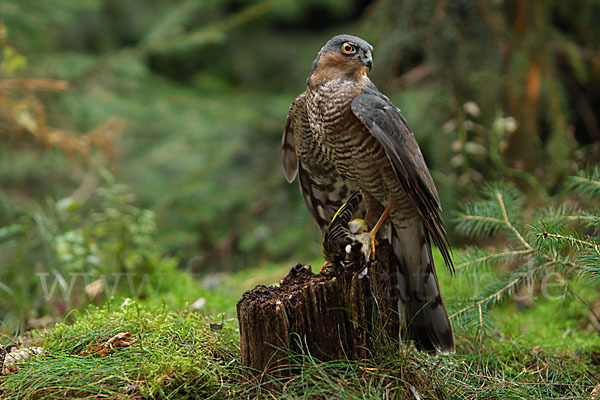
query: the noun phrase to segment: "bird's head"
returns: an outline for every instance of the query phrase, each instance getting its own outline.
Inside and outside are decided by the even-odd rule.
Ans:
[[[333,37],[321,49],[312,65],[312,69],[307,82],[308,85],[321,83],[333,79],[340,78],[361,79],[366,77],[366,72],[371,69],[373,61],[372,56],[373,48],[369,43],[362,39],[354,36],[344,34]]]

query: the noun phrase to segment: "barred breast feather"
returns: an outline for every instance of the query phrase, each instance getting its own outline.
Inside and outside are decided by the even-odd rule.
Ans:
[[[297,174],[302,197],[311,216],[322,230],[326,228],[336,212],[350,195],[358,190],[355,185],[348,181],[337,171],[320,150],[315,140],[314,135],[310,127],[306,110],[305,93],[303,93],[295,99],[290,108],[284,127],[282,142],[282,158],[284,173],[288,182],[292,182]]]

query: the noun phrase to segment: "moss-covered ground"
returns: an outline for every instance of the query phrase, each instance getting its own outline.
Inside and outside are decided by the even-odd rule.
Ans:
[[[589,310],[578,300],[565,303],[560,300],[540,299],[526,307],[515,303],[508,303],[495,308],[490,316],[496,323],[495,328],[483,335],[456,327],[457,354],[434,357],[406,348],[384,346],[368,360],[319,362],[307,354],[290,354],[290,364],[301,365],[290,378],[276,379],[265,374],[254,378],[241,363],[239,353],[239,336],[235,314],[235,303],[240,294],[258,284],[273,284],[288,271],[289,265],[266,265],[258,269],[227,275],[221,273],[195,282],[184,271],[169,279],[162,296],[123,302],[123,298],[114,298],[104,305],[71,312],[66,320],[47,330],[31,332],[30,344],[47,349],[47,355],[34,357],[13,374],[0,378],[0,389],[4,398],[163,398],[376,399],[571,399],[594,398],[592,392],[600,384],[600,336],[586,320]],[[91,346],[101,344],[120,332],[128,332],[138,341],[104,356],[80,355]],[[448,299],[465,289],[464,282],[453,280],[440,271],[440,281]],[[598,299],[598,293],[584,287],[581,292],[591,302]],[[199,309],[190,306],[195,300],[204,297],[204,305]]]

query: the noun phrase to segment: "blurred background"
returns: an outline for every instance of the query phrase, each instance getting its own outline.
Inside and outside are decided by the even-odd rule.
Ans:
[[[41,326],[40,316],[63,315],[71,308],[94,300],[93,284],[96,276],[119,273],[174,273],[181,270],[201,277],[221,272],[245,271],[270,264],[319,259],[320,234],[303,205],[296,183],[286,184],[280,164],[281,131],[290,103],[304,88],[312,61],[323,44],[335,34],[348,33],[363,37],[375,46],[372,80],[403,112],[419,142],[440,193],[452,242],[459,249],[467,240],[455,233],[451,212],[476,197],[484,181],[508,181],[526,195],[525,210],[567,196],[564,179],[600,159],[600,2],[593,0],[558,1],[502,0],[376,0],[177,0],[0,0],[0,293],[0,314],[5,328]],[[74,288],[66,277],[84,273],[80,299],[48,301],[46,290]],[[40,285],[40,276],[49,278],[47,285]]]

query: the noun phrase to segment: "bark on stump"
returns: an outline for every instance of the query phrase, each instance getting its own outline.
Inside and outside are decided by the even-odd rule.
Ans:
[[[397,307],[398,295],[395,284],[396,260],[388,243],[384,242],[377,248],[375,261],[370,264],[368,275],[360,280],[354,271],[342,270],[334,275],[313,274],[310,268],[299,264],[293,267],[277,286],[268,287],[261,285],[244,293],[237,303],[237,312],[240,329],[242,363],[258,372],[276,368],[290,362],[286,358],[288,350],[297,351],[305,349],[313,356],[322,360],[349,358],[360,359],[368,357],[371,350],[383,341],[399,341],[399,321]],[[279,370],[277,374],[287,374],[285,370]]]

